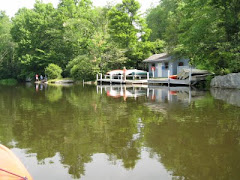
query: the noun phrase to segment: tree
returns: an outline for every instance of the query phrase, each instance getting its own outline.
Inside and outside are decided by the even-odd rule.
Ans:
[[[18,64],[16,60],[15,51],[16,46],[12,39],[10,32],[12,26],[10,21],[5,12],[0,11],[0,79],[9,78],[14,78],[17,76],[18,68]]]
[[[95,79],[95,75],[99,72],[97,67],[96,64],[96,59],[92,59],[88,56],[84,55],[77,57],[71,61],[69,63],[67,67],[69,70],[70,68],[70,73],[71,77],[72,77],[77,80],[84,80],[88,81],[93,80]]]
[[[128,64],[129,67],[138,67],[138,65],[142,60],[148,56],[150,52],[148,47],[149,45],[148,38],[150,34],[150,29],[148,29],[144,19],[140,17],[139,11],[140,5],[138,1],[134,0],[123,0],[121,4],[118,4],[111,9],[108,14],[109,20],[109,32],[114,42],[118,44],[120,48],[126,49],[126,55],[129,59]],[[146,52],[143,57],[141,54],[143,49],[140,48],[145,47]]]
[[[59,41],[56,37],[57,32],[55,31],[53,34],[53,27],[56,21],[54,20],[55,12],[56,12],[52,4],[43,4],[37,1],[34,6],[34,10],[25,9],[27,8],[20,9],[16,16],[13,19],[13,27],[11,31],[12,36],[14,40],[18,45],[18,55],[21,65],[22,70],[21,75],[24,76],[32,72],[36,72],[43,73],[44,69],[49,63],[49,62],[53,62],[59,64],[58,59],[55,52],[53,47],[56,41]]]
[[[157,38],[162,38],[166,43],[168,52],[175,55],[184,56],[190,59],[192,64],[196,65],[199,68],[207,69],[216,73],[221,74],[240,71],[240,59],[239,52],[240,46],[239,39],[240,19],[238,13],[240,9],[238,1],[226,1],[206,0],[202,1],[194,0],[163,0],[158,7],[149,11],[147,18],[148,25],[152,29],[153,33],[150,40],[154,40]],[[157,25],[161,25],[158,29]]]

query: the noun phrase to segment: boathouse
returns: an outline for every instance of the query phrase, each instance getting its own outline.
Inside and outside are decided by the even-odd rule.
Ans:
[[[162,53],[160,54],[155,54],[144,60],[143,62],[148,63],[148,71],[151,77],[168,77],[168,70],[170,70],[170,75],[175,75],[179,73],[182,69],[186,69],[190,68],[189,65],[189,59],[179,58],[178,59],[166,53]]]

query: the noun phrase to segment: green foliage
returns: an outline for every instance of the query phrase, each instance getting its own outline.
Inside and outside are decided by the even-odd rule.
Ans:
[[[52,87],[50,92],[47,94],[46,93],[46,98],[52,103],[59,101],[62,97],[63,95],[62,91],[62,87]]]
[[[148,40],[151,30],[147,26],[144,19],[140,17],[139,11],[140,5],[138,1],[134,0],[123,0],[121,4],[118,4],[109,10],[108,14],[109,22],[109,32],[112,40],[121,48],[126,49],[126,53],[125,54],[128,59],[127,67],[138,67],[139,63],[144,59],[150,55],[151,44]]]
[[[240,25],[240,18],[239,14],[240,10],[240,6],[238,1],[223,1],[207,0],[203,1],[193,0],[163,0],[156,8],[150,10],[147,16],[147,22],[153,33],[152,33],[150,38],[153,41],[158,38],[163,39],[167,44],[167,50],[171,53],[187,57],[191,59],[192,63],[205,69],[213,71],[217,74],[222,74],[240,71],[240,64],[239,49],[240,45],[239,41]]]
[[[11,78],[16,78],[18,71],[18,66],[15,49],[16,45],[13,41],[10,33],[11,27],[12,27],[11,22],[7,16],[4,12],[0,11],[0,79]]]
[[[45,74],[49,77],[47,78],[51,79],[61,78],[62,71],[61,67],[60,67],[57,65],[52,63],[48,65],[45,69]]]
[[[1,56],[4,56],[4,60],[0,62],[0,78],[14,77],[23,80],[35,73],[44,74],[45,67],[52,63],[60,66],[63,70],[63,77],[74,75],[75,78],[79,79],[83,78],[83,75],[76,75],[85,69],[80,65],[86,66],[90,64],[89,70],[93,70],[94,73],[90,72],[90,77],[85,79],[93,79],[93,75],[98,71],[104,73],[110,70],[118,68],[123,68],[124,66],[137,68],[143,59],[149,56],[153,52],[158,51],[154,44],[148,41],[151,31],[147,26],[145,20],[139,13],[140,3],[135,0],[125,0],[121,3],[113,7],[107,6],[103,8],[93,8],[91,0],[61,0],[55,9],[51,3],[45,4],[38,0],[34,4],[34,9],[21,8],[12,19],[12,23],[3,12],[0,21],[0,27],[1,37],[0,50]],[[83,61],[75,64],[75,67],[69,68],[69,64],[79,57],[87,56],[88,61]],[[90,59],[94,59],[95,63],[89,63]]]
[[[3,85],[16,85],[17,84],[17,80],[15,79],[2,79],[1,81],[0,79],[0,84]]]
[[[69,70],[70,68],[70,73],[71,77],[72,77],[76,80],[83,80],[88,81],[95,80],[95,77],[98,72],[99,72],[98,69],[95,64],[96,59],[90,59],[89,57],[85,56],[79,56],[74,59],[75,60],[70,61],[67,67]]]
[[[125,55],[125,52],[126,50],[118,48],[117,49],[117,45],[114,43],[112,43],[104,42],[105,48],[101,50],[98,54],[97,62],[99,69],[100,67],[100,72],[105,73],[108,71],[115,69],[122,69],[125,65],[127,61],[127,59]],[[102,44],[99,45],[102,46]]]
[[[102,8],[93,7],[91,0],[61,0],[55,9],[51,3],[45,4],[41,1],[37,0],[33,9],[22,8],[17,13],[11,22],[4,12],[0,12],[0,78],[7,78],[14,77],[22,80],[34,73],[44,74],[44,68],[51,63],[58,65],[63,69],[63,77],[70,76],[69,62],[80,57],[87,56],[88,60],[77,64],[72,72],[77,79],[82,78],[82,75],[77,76],[78,72],[82,72],[83,68],[78,66],[90,64],[90,68],[96,73],[98,71],[104,73],[108,70],[125,67],[140,68],[142,60],[155,53],[160,53],[166,51],[173,54],[190,58],[193,65],[213,71],[217,74],[223,74],[240,71],[240,25],[240,6],[237,1],[195,0],[162,0],[157,7],[149,10],[146,18],[139,13],[140,3],[136,0],[125,0],[113,7],[109,6]],[[94,59],[94,63],[89,63],[90,59]],[[90,73],[91,79],[94,76]]]

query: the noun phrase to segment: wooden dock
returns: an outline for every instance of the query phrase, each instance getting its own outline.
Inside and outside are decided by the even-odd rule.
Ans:
[[[174,79],[166,78],[150,79],[148,80],[148,84],[152,84],[152,85],[156,84],[156,85],[160,84],[167,85],[165,84],[170,85],[194,85],[199,82],[202,81],[204,81],[206,79],[206,75],[201,75],[197,76],[193,76],[190,78],[179,80],[181,79]]]
[[[151,85],[157,84],[155,85],[162,84],[167,84],[172,85],[170,84],[175,85],[189,85],[189,80],[180,80],[176,79],[164,78],[158,78],[154,79],[150,79],[148,80],[148,84],[153,84]]]
[[[128,76],[124,80],[123,75],[104,75],[104,79],[101,73],[99,78],[99,75],[97,75],[96,80],[97,78],[97,83],[100,84],[105,84],[103,83],[110,84],[146,84],[148,83],[149,75],[148,73],[147,77],[146,77],[142,78],[144,77],[138,75],[132,76]]]
[[[194,69],[190,70],[184,70],[179,74],[178,75],[178,79],[164,78],[149,78],[149,74],[148,72],[147,77],[135,76],[128,77],[124,79],[122,75],[113,76],[105,75],[103,79],[102,74],[100,74],[100,78],[99,79],[99,75],[97,75],[97,83],[100,84],[105,84],[103,83],[110,84],[139,84],[158,85],[169,85],[167,86],[176,85],[187,85],[192,86],[201,81],[207,80],[206,79],[206,77],[211,74],[210,73],[204,70],[201,70]]]
[[[98,79],[97,82],[101,84],[107,83],[110,84],[147,84],[148,82],[148,80],[147,79],[141,80],[130,80],[114,79]]]

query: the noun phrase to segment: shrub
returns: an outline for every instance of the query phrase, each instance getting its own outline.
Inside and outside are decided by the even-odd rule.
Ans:
[[[15,79],[2,79],[1,81],[0,79],[0,84],[3,85],[16,85],[17,84],[17,80]]]
[[[70,73],[71,77],[72,77],[76,80],[83,80],[88,81],[95,80],[95,77],[98,71],[98,68],[97,70],[96,66],[89,57],[85,56],[79,56],[74,59],[75,60],[70,61],[67,67],[69,70],[70,68]]]
[[[45,68],[45,72],[49,79],[54,79],[61,78],[62,68],[57,65],[52,63],[50,64]]]

